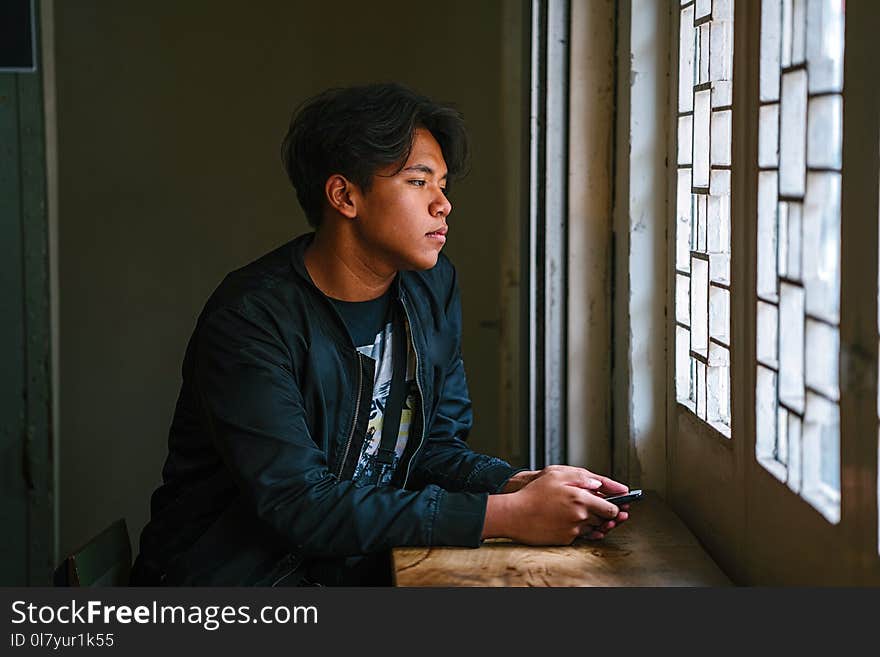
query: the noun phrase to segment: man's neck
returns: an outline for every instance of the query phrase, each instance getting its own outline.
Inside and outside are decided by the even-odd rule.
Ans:
[[[366,301],[380,297],[388,290],[397,272],[380,264],[353,239],[342,231],[335,231],[327,227],[322,227],[316,233],[304,256],[305,266],[313,282],[328,297],[344,301]]]

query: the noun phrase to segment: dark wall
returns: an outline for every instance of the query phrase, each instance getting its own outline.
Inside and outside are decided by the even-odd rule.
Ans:
[[[484,451],[498,451],[498,329],[480,327],[499,319],[499,235],[503,208],[499,191],[504,173],[500,115],[501,3],[451,0],[429,8],[407,2],[262,2],[251,8],[229,1],[171,3],[81,0],[55,3],[57,107],[60,340],[60,466],[61,552],[68,552],[119,516],[126,517],[134,539],[147,519],[149,495],[159,481],[184,349],[200,307],[224,274],[308,229],[279,161],[278,150],[293,107],[327,86],[382,80],[402,81],[433,97],[455,103],[465,115],[473,139],[473,172],[456,190],[447,252],[459,268],[464,304],[464,353],[477,418],[471,444]]]

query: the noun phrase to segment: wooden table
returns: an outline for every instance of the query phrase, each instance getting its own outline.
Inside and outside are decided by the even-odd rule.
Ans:
[[[501,539],[485,541],[479,548],[428,547],[396,548],[392,551],[392,565],[395,585],[410,587],[496,586],[500,587],[539,586],[731,586],[731,582],[709,556],[679,518],[655,493],[647,492],[644,499],[631,505],[631,518],[601,541],[578,540],[568,547],[542,547],[528,546]]]

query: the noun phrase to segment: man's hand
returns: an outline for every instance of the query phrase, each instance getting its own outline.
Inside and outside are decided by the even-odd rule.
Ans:
[[[500,493],[504,494],[516,492],[541,474],[544,471],[526,470],[514,474],[506,483]]]
[[[539,470],[528,470],[517,473],[511,477],[500,493],[511,493],[519,490],[536,479],[548,473],[568,473],[575,477],[584,476],[600,481],[600,486],[596,489],[598,493],[605,496],[616,495],[628,492],[628,486],[604,476],[595,474],[588,470],[572,466],[562,465],[551,465]]]
[[[567,466],[550,466],[540,471],[526,471],[511,479],[511,488],[520,485],[510,495],[490,495],[484,525],[483,538],[506,537],[528,544],[561,545],[570,544],[576,537],[600,538],[628,515],[606,500],[600,494],[622,493],[628,490],[626,486],[602,476],[597,476],[584,469]]]

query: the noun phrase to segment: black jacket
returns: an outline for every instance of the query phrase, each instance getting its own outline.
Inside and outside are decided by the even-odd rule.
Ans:
[[[489,492],[496,492],[515,471],[504,461],[472,452],[464,442],[473,421],[461,353],[461,309],[454,268],[443,254],[430,271],[398,273],[395,295],[407,318],[416,355],[416,373],[421,413],[416,412],[407,446],[391,486],[360,485],[350,480],[365,436],[372,395],[373,361],[359,354],[334,306],[311,281],[302,260],[313,233],[298,238],[227,276],[207,302],[187,347],[183,365],[183,381],[169,435],[169,452],[163,471],[163,485],[153,494],[151,520],[141,535],[141,551],[131,576],[134,584],[274,584],[303,562],[379,552],[394,546],[419,545],[478,546]]]

